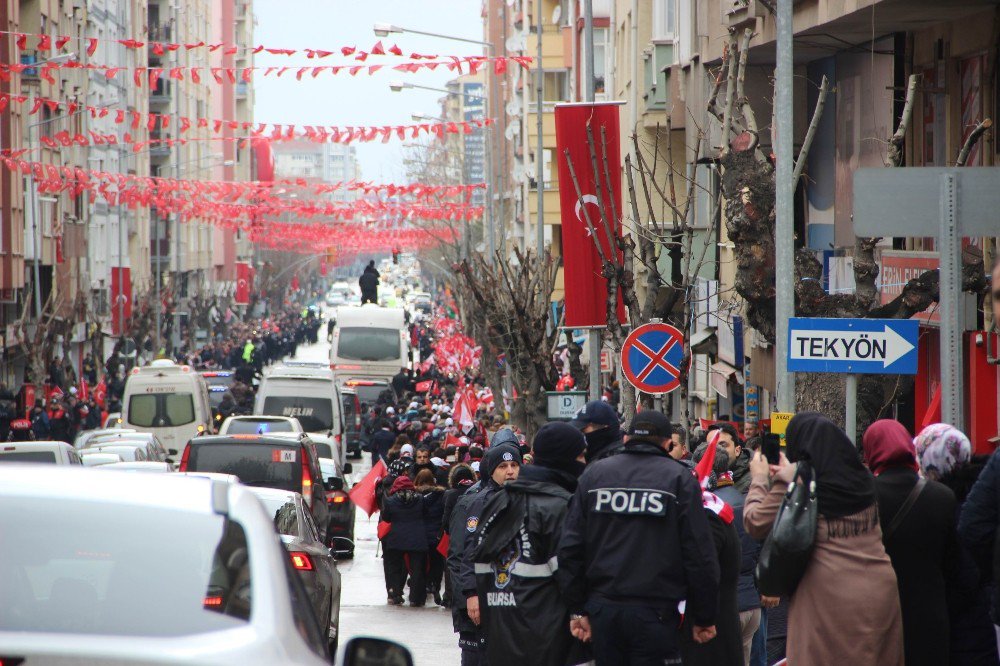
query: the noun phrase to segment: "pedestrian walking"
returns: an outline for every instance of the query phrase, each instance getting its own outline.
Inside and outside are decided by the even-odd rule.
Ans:
[[[575,641],[568,631],[569,608],[559,589],[555,576],[558,570],[557,550],[568,506],[585,463],[586,440],[579,430],[565,423],[548,423],[537,432],[532,445],[534,464],[523,468],[517,480],[506,484],[485,503],[475,536],[478,542],[474,555],[477,587],[487,641],[487,653],[490,666],[538,666],[580,663],[584,659],[568,660]]]
[[[957,568],[961,564],[956,528],[956,500],[953,491],[935,481],[921,480],[913,440],[904,426],[895,420],[883,419],[874,422],[863,435],[863,449],[866,461],[875,478],[883,542],[896,574],[903,622],[905,662],[909,666],[948,664],[950,635],[946,588],[962,575]]]
[[[424,503],[424,522],[427,541],[427,592],[431,594],[436,605],[443,605],[441,590],[444,571],[444,557],[438,552],[437,548],[442,536],[442,523],[444,511],[444,500],[445,488],[437,485],[433,472],[427,469],[421,469],[414,478],[415,489],[422,495]]]
[[[715,637],[718,606],[719,563],[702,500],[702,492],[690,470],[667,455],[672,433],[668,419],[652,409],[635,415],[620,453],[589,465],[580,480],[569,507],[558,554],[560,587],[571,612],[570,632],[581,640],[592,641],[597,666],[614,665],[679,664],[678,603],[686,599],[685,614],[692,624],[694,641],[705,642]]]
[[[451,533],[451,527],[452,517],[459,500],[477,481],[476,475],[470,466],[464,463],[457,463],[450,468],[448,487],[443,496],[442,531],[448,536],[449,546],[454,537]],[[443,578],[445,589],[443,599],[443,605],[452,607],[454,599],[454,594],[451,577],[447,570],[447,561]]]
[[[960,542],[959,562],[955,566],[963,576],[947,588],[950,637],[949,665],[954,666],[1000,666],[996,634],[990,616],[992,567],[991,548],[971,550]],[[970,491],[991,457],[983,455],[973,456],[971,443],[962,432],[947,424],[937,423],[926,427],[913,439],[921,471],[928,480],[938,481],[952,490],[956,499],[956,523]]]
[[[862,463],[857,449],[844,432],[824,415],[806,411],[792,418],[786,431],[787,455],[773,473],[761,452],[755,453],[750,469],[752,480],[744,505],[744,527],[750,535],[762,541],[767,537],[789,485],[800,469],[815,481],[818,501],[818,525],[810,562],[790,599],[788,614],[787,658],[790,664],[851,664],[855,666],[902,666],[904,662],[902,623],[896,577],[882,542],[874,477]]]
[[[423,497],[417,492],[411,479],[402,474],[396,479],[383,503],[381,520],[390,524],[388,533],[382,538],[383,554],[383,565],[389,605],[399,605],[403,603],[403,591],[409,574],[409,601],[411,606],[424,606],[426,599],[426,561],[427,541],[425,525]]]

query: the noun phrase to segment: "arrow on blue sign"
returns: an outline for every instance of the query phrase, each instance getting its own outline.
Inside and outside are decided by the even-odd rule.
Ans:
[[[916,374],[919,325],[916,320],[802,318],[791,318],[789,322],[788,370],[795,372],[819,372],[865,374]]]

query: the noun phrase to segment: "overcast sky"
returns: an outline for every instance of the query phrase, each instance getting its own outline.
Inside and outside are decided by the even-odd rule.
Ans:
[[[256,56],[256,67],[351,64],[338,54],[343,45],[368,50],[379,38],[374,35],[373,24],[381,22],[412,29],[482,40],[481,4],[479,0],[320,0],[312,3],[304,0],[254,0],[256,19],[255,44],[278,48],[310,48],[339,52],[336,56],[313,62],[302,56],[273,56],[263,52]],[[306,125],[394,125],[412,123],[411,114],[415,112],[438,115],[441,93],[415,89],[391,92],[388,82],[398,80],[439,88],[457,75],[445,69],[408,74],[387,69],[372,74],[360,73],[354,78],[346,72],[296,80],[292,71],[279,78],[255,76],[255,122]],[[356,143],[364,179],[382,182],[403,182],[405,175],[402,165],[402,142],[395,138],[386,143]],[[395,42],[406,53],[477,55],[483,53],[476,45],[403,33],[380,39],[387,48]]]

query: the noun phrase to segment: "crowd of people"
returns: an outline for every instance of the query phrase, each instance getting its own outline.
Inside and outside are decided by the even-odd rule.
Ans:
[[[377,490],[387,603],[422,607],[430,600],[450,608],[464,664],[655,664],[770,665],[787,658],[789,664],[1000,664],[993,623],[1000,601],[993,584],[995,539],[1000,518],[1000,459],[975,456],[967,436],[945,424],[930,425],[914,437],[896,420],[879,420],[866,431],[860,451],[831,419],[819,413],[799,413],[789,423],[779,464],[770,464],[759,450],[762,439],[755,426],[721,422],[690,433],[655,411],[642,411],[625,428],[607,399],[588,403],[573,421],[547,423],[528,441],[482,401],[474,419],[459,424],[448,393],[437,396],[413,391],[415,377],[400,378],[402,403],[377,405],[366,419],[366,449],[386,468]],[[760,594],[755,576],[762,550],[792,482],[815,481],[818,520],[809,561],[793,592],[778,598]]]
[[[92,353],[85,354],[80,363],[79,373],[72,363],[57,354],[48,362],[46,375],[38,386],[27,379],[16,392],[0,384],[0,440],[52,440],[72,443],[79,432],[100,428],[110,414],[120,413],[127,375],[132,368],[153,358],[151,348],[130,351],[120,339],[102,366]],[[254,381],[266,366],[286,357],[294,355],[299,344],[317,341],[322,318],[315,308],[290,307],[269,317],[244,321],[234,319],[210,340],[196,345],[186,341],[169,357],[200,370],[233,370],[236,379],[221,408],[225,416],[252,411]]]

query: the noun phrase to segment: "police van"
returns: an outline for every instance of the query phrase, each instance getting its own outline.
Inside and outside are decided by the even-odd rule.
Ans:
[[[155,434],[170,456],[176,456],[191,438],[212,432],[213,419],[206,380],[188,365],[179,365],[168,359],[157,359],[147,366],[134,368],[127,378],[123,399],[121,427]]]
[[[255,415],[291,417],[298,419],[304,431],[312,435],[331,437],[339,448],[343,446],[343,427],[342,404],[333,372],[327,364],[288,361],[265,370],[257,395],[254,410]]]
[[[330,366],[340,383],[352,378],[373,378],[390,379],[409,363],[409,335],[403,308],[384,308],[370,303],[360,307],[342,307],[337,309],[330,355]]]

